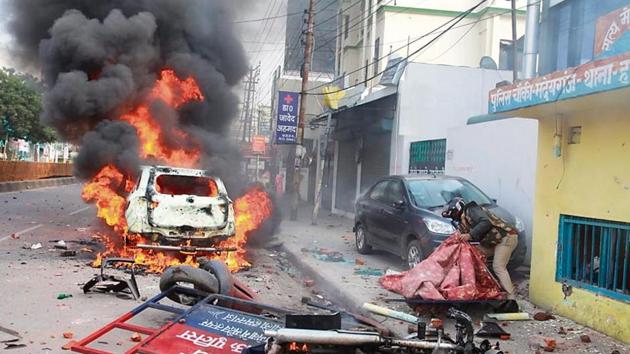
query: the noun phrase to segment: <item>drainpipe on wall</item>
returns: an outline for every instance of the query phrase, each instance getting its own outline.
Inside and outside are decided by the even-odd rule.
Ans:
[[[527,7],[526,27],[524,48],[523,73],[523,78],[527,79],[535,77],[537,72],[537,65],[538,43],[539,30],[540,0],[528,0]]]

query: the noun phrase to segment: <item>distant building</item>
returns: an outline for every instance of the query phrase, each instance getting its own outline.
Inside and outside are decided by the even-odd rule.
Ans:
[[[402,57],[414,52],[445,29],[448,25],[430,35],[425,36],[441,25],[477,4],[477,0],[446,1],[442,0],[340,0],[339,16],[337,46],[336,71],[337,77],[344,77],[345,86],[352,85],[374,76],[385,68],[387,61],[384,57],[391,53]],[[430,64],[442,64],[459,66],[478,67],[482,56],[492,57],[499,69],[512,70],[511,33],[511,14],[509,1],[489,1],[476,9],[453,28],[427,48],[411,58],[411,61]],[[517,0],[517,33],[520,38],[524,32],[525,0]],[[378,80],[372,80],[370,84],[375,85]]]
[[[312,72],[319,73],[334,73],[335,69],[335,54],[337,30],[337,14],[339,6],[338,0],[320,0],[315,2],[314,7],[315,14],[314,21],[314,48],[311,69]],[[292,15],[287,17],[285,47],[284,72],[290,72],[299,73],[301,69],[304,59],[304,47],[301,41],[306,38],[301,32],[307,29],[304,20],[307,15]],[[287,14],[301,13],[308,8],[308,0],[288,0],[287,5]]]

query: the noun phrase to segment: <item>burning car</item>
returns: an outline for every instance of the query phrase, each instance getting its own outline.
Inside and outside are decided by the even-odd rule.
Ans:
[[[219,178],[208,176],[204,170],[159,166],[142,166],[140,176],[136,187],[129,195],[125,212],[129,232],[139,234],[152,241],[157,242],[161,245],[178,244],[192,244],[201,246],[210,245],[235,235],[235,220],[232,200],[228,196],[225,186]]]

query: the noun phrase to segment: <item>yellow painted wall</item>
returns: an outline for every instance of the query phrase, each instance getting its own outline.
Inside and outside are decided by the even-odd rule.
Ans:
[[[532,302],[630,344],[630,304],[618,301],[574,287],[573,294],[565,300],[560,283],[555,281],[559,215],[564,214],[618,221],[630,222],[630,115],[629,111],[613,110],[605,111],[599,110],[572,114],[562,118],[562,158],[555,158],[553,154],[553,140],[556,124],[554,117],[546,117],[539,120],[539,141],[531,268],[530,297]],[[581,144],[566,145],[569,126],[582,126]]]

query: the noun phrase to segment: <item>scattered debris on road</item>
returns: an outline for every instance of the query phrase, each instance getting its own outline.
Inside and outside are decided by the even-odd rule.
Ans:
[[[62,346],[62,349],[65,350],[71,350],[77,343],[77,341],[73,340],[71,340]]]
[[[529,338],[528,343],[530,348],[536,350],[540,349],[546,352],[554,352],[557,347],[558,343],[556,339],[547,337],[540,335],[536,335]]]
[[[533,318],[538,321],[545,321],[553,319],[555,319],[555,317],[551,314],[547,312],[538,312],[533,315]]]
[[[61,257],[73,257],[77,254],[75,250],[63,250],[60,254]]]
[[[485,321],[481,323],[481,327],[475,334],[476,336],[484,338],[498,338],[504,340],[510,339],[510,333],[507,332],[502,328],[495,322]]]
[[[354,273],[355,275],[368,276],[382,276],[384,275],[384,271],[380,269],[368,267],[364,267],[360,268],[355,268]]]
[[[31,250],[36,250],[42,248],[42,244],[40,243],[34,243],[36,244],[32,244],[30,247]]]
[[[397,311],[384,307],[369,303],[364,303],[362,306],[363,309],[373,313],[381,315],[387,317],[396,319],[414,324],[416,324],[419,322],[419,318],[417,317],[403,312]]]
[[[515,312],[513,313],[500,313],[486,314],[486,317],[496,320],[501,321],[526,321],[530,320],[530,316],[529,313],[523,312]]]
[[[140,299],[140,294],[135,275],[135,262],[133,259],[121,258],[107,258],[101,262],[100,273],[96,275],[90,280],[83,285],[82,289],[84,293],[94,291],[106,293],[111,292],[127,295],[136,300]],[[105,268],[111,264],[121,264],[119,263],[130,264],[129,270],[130,274],[130,278],[124,278],[109,274],[105,274]]]
[[[21,343],[17,343],[9,342],[7,343],[3,343],[5,344],[5,348],[4,349],[6,350],[20,348],[25,347],[28,345]]]
[[[306,253],[310,253],[313,257],[319,260],[329,262],[339,262],[350,263],[354,264],[356,262],[350,262],[344,258],[343,253],[325,248],[318,247],[316,248],[310,248],[312,249],[304,248],[303,247],[302,252]]]
[[[65,293],[61,293],[57,295],[57,299],[60,300],[61,300],[73,297],[72,294]]]
[[[2,332],[10,335],[19,339],[22,338],[22,337],[19,332],[16,331],[11,329],[0,326],[0,332]]]

